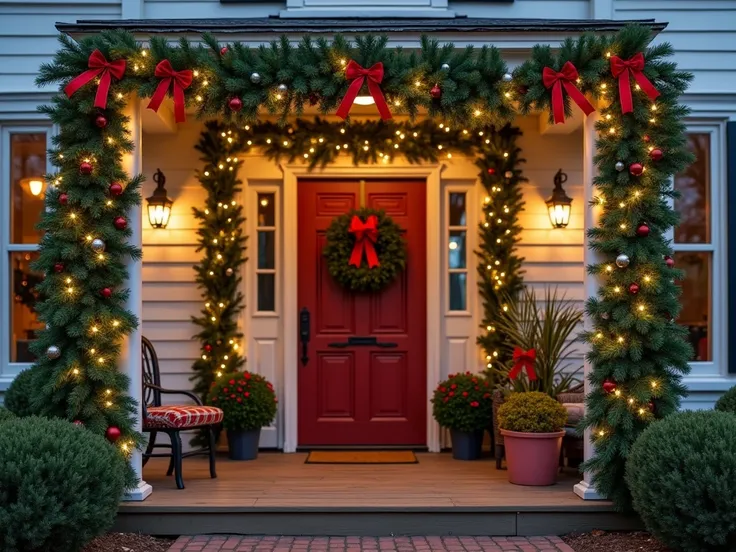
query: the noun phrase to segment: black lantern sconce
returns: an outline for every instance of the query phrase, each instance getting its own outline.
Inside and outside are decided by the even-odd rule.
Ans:
[[[565,228],[569,223],[570,219],[572,199],[566,194],[562,186],[567,180],[568,176],[559,169],[554,178],[554,189],[551,196],[546,203],[551,224],[555,228]]]
[[[164,174],[158,168],[153,177],[154,182],[156,182],[157,186],[152,195],[146,199],[148,206],[148,216],[150,224],[153,228],[165,228],[168,224],[173,204],[173,201],[167,197],[167,193],[164,187],[166,179]]]

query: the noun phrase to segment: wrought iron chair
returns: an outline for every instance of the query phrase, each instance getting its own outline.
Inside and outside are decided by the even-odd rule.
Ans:
[[[180,489],[184,489],[182,470],[182,458],[198,455],[209,455],[210,478],[216,478],[215,456],[216,452],[215,439],[215,427],[223,421],[223,411],[217,407],[205,406],[199,398],[189,391],[164,389],[161,385],[158,357],[152,344],[147,338],[142,337],[143,400],[143,431],[151,434],[146,450],[143,455],[144,466],[151,457],[166,457],[170,459],[167,475],[175,475],[176,486]],[[184,453],[182,449],[181,430],[203,429],[208,438],[208,446]],[[190,405],[161,405],[161,394],[177,394],[189,397],[196,404]],[[156,444],[156,437],[159,432],[168,434],[171,444]],[[170,449],[169,453],[153,453],[156,448]]]

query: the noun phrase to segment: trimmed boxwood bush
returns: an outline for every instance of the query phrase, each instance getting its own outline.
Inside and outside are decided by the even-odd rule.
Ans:
[[[529,433],[552,433],[561,431],[567,421],[567,411],[564,406],[545,393],[539,392],[518,392],[510,394],[498,411],[498,422],[500,428],[510,431]]]
[[[736,417],[728,413],[709,411],[677,413],[653,424],[642,433],[633,446],[626,465],[626,478],[633,500],[633,506],[650,532],[675,551],[690,552],[736,551]]]
[[[726,412],[730,412],[736,414],[736,385],[730,389],[716,402],[715,407],[716,410]]]
[[[0,423],[9,420],[17,418],[14,414],[5,408],[1,406],[0,407]]]
[[[34,417],[7,420],[0,425],[0,549],[4,552],[78,552],[95,537],[103,533],[112,526],[124,488],[126,462],[123,456],[105,439],[67,421]]]
[[[35,413],[32,408],[30,402],[31,397],[35,394],[34,381],[33,381],[35,372],[33,368],[29,368],[19,373],[11,383],[4,396],[4,406],[11,412],[19,417],[31,416]]]

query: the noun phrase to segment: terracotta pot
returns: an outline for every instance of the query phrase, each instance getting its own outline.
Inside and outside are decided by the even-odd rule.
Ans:
[[[531,486],[547,486],[556,484],[559,465],[559,458],[564,431],[549,433],[527,433],[510,431],[502,429],[500,431],[504,438],[507,466],[508,479],[512,484]]]

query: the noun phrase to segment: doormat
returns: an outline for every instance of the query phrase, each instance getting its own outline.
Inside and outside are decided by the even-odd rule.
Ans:
[[[413,451],[359,451],[312,451],[309,453],[305,463],[310,464],[414,464],[419,462]]]

